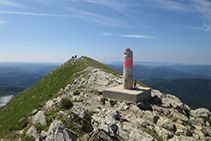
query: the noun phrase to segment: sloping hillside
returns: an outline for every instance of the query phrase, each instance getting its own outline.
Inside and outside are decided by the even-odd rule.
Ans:
[[[56,69],[32,87],[24,91],[24,92],[11,102],[5,107],[0,109],[0,136],[4,136],[8,134],[12,128],[17,125],[20,119],[29,115],[33,109],[37,109],[38,108],[42,105],[48,100],[58,96],[61,88],[65,88],[68,84],[73,84],[75,79],[81,75],[81,73],[76,72],[80,72],[84,69],[91,66],[94,67],[99,68],[109,73],[118,74],[122,74],[117,71],[88,57],[82,57],[79,59],[71,59]],[[84,74],[87,72],[83,72]]]
[[[151,99],[137,103],[132,103],[128,101],[121,101],[102,97],[102,90],[106,88],[122,85],[122,74],[114,70],[109,67],[87,57],[82,57],[78,59],[74,58],[59,67],[40,81],[33,87],[28,89],[11,102],[6,106],[0,109],[0,139],[19,140],[43,140],[47,141],[54,140],[56,141],[65,140],[99,141],[97,140],[120,141],[135,140],[139,141],[146,140],[152,141],[156,140],[160,141],[165,140],[211,140],[211,114],[208,109],[202,108],[193,110],[187,105],[181,102],[176,96],[169,94],[165,95],[156,90],[152,90]],[[143,85],[138,82],[137,87],[141,89]]]
[[[211,97],[211,81],[210,79],[206,79],[188,78],[184,78],[169,80],[159,79],[153,78],[151,79],[143,80],[142,82],[153,88],[161,91],[162,92],[167,94],[168,93],[173,94],[177,96],[184,102],[190,106],[194,108],[205,107],[211,110],[211,105],[210,101]]]

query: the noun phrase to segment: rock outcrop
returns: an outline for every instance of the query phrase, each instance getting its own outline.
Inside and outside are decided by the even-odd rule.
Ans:
[[[44,111],[41,111],[37,112],[37,113],[32,119],[32,124],[35,124],[40,123],[42,125],[46,125],[45,114],[44,116]]]
[[[42,134],[42,139],[46,141],[72,141],[76,140],[77,136],[77,135],[66,127],[61,121],[55,120],[51,123],[51,124],[47,133],[46,135],[45,132],[43,136]]]
[[[57,141],[64,140],[87,140],[88,137],[90,141],[106,140],[111,141],[128,141],[140,141],[144,140],[148,141],[161,140],[177,141],[184,140],[188,140],[192,141],[197,140],[211,140],[211,129],[210,125],[211,121],[211,115],[210,111],[204,108],[201,108],[193,110],[187,105],[183,103],[180,99],[173,95],[169,94],[166,95],[161,93],[157,90],[152,90],[151,98],[150,100],[137,103],[133,103],[125,101],[117,101],[113,99],[107,99],[102,97],[102,90],[108,87],[113,87],[122,84],[122,77],[104,72],[100,69],[90,67],[83,69],[84,75],[79,76],[74,82],[61,89],[57,98],[47,101],[45,105],[41,109],[32,119],[32,123],[28,122],[28,131],[26,132],[26,136],[48,141],[53,140]],[[61,105],[62,98],[68,98],[73,102],[74,106],[69,109],[61,109],[60,103]],[[38,133],[36,129],[36,123],[40,123],[44,127],[49,126],[48,131],[44,130]],[[73,93],[78,89],[80,93]],[[47,113],[46,118],[44,113]]]

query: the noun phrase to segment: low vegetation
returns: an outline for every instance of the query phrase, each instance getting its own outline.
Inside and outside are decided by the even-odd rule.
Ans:
[[[101,104],[104,105],[105,105],[105,103],[107,99],[103,97],[100,99]]]
[[[149,134],[158,141],[163,141],[163,138],[156,133],[151,131],[152,130],[150,130],[146,128],[142,127],[141,129],[145,132]]]
[[[72,106],[73,108],[73,104],[69,98],[62,98],[60,104],[61,108],[67,110],[71,108]]]
[[[21,94],[17,96],[17,97],[4,107],[0,108],[0,138],[6,138],[11,139],[14,135],[15,131],[25,127],[26,125],[26,121],[27,117],[31,115],[31,112],[35,109],[39,109],[50,99],[52,99],[58,96],[62,87],[63,89],[69,84],[73,84],[75,79],[83,74],[83,75],[87,72],[82,72],[82,70],[89,66],[102,69],[104,71],[117,75],[121,74],[121,73],[101,63],[87,57],[82,57],[79,59],[71,59],[50,73],[32,87],[27,89]],[[91,117],[89,116],[83,121],[84,123],[80,130],[81,131],[86,131],[90,132],[92,128],[90,127],[91,123]],[[49,126],[55,116],[55,112],[52,110],[45,112],[46,117],[46,121]],[[68,109],[72,106],[71,102],[66,99],[60,103],[64,103],[60,106],[64,109]],[[82,122],[81,119],[77,119],[76,117],[73,119],[79,122]],[[109,102],[113,105],[117,103],[114,101]],[[38,127],[41,129],[44,127]]]
[[[78,90],[77,90],[73,92],[73,95],[80,95],[80,91]]]
[[[111,100],[109,101],[110,103],[111,108],[112,107],[117,104],[117,100]]]

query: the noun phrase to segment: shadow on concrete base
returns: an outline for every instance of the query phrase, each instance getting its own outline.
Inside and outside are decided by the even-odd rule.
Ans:
[[[112,99],[128,101],[136,103],[142,101],[144,101],[151,98],[151,89],[149,88],[144,87],[140,87],[130,90],[125,89],[124,90],[123,85],[119,85],[119,86],[111,88],[110,88],[103,90],[103,97]]]

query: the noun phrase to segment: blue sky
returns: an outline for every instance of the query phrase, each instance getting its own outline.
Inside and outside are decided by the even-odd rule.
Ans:
[[[10,61],[33,62],[64,62],[76,54],[79,56],[83,55],[88,56],[99,61],[107,62],[122,61],[123,51],[128,47],[132,49],[134,53],[134,61],[172,62],[176,62],[200,64],[211,64],[211,0],[0,0],[0,62]]]

